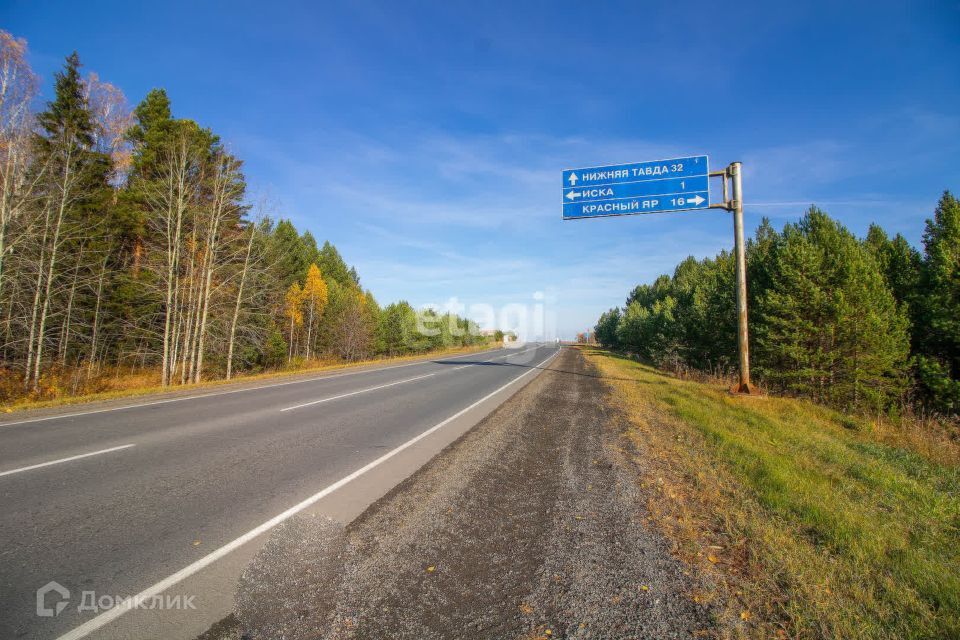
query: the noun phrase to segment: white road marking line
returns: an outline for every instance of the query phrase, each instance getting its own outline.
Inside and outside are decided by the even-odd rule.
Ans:
[[[47,462],[32,465],[6,471],[0,472],[0,477],[26,471],[72,461],[93,456],[120,450],[136,446],[133,443],[114,447],[78,455],[68,457]]]
[[[279,412],[285,412],[301,408],[328,402],[352,396],[409,382],[434,376],[436,373],[429,374],[413,377],[385,384],[362,389],[325,398],[284,408]]]
[[[541,348],[538,346],[534,346],[536,347],[531,347],[524,350],[513,353],[509,353],[505,355],[494,358],[491,360],[506,359],[513,356],[522,354],[534,350]]]
[[[437,372],[415,377],[379,385],[345,393],[330,397],[294,405],[291,407],[286,407],[280,410],[281,413],[305,407],[310,407],[316,404],[321,404],[335,400],[338,400],[370,391],[375,391],[378,389],[384,389],[408,382],[412,382],[415,380],[421,380],[444,372],[437,371]],[[520,351],[484,361],[485,362],[492,362],[495,360],[503,360],[507,358],[531,351],[540,347],[533,347]],[[482,363],[477,363],[473,364],[466,364],[461,367],[455,367],[446,372],[450,372],[475,366]]]
[[[350,474],[283,512],[175,573],[149,587],[135,596],[125,600],[123,605],[113,608],[101,614],[61,636],[56,640],[79,640],[109,623],[129,611],[135,602],[143,602],[152,597],[158,595],[279,524],[311,506],[323,498],[442,428],[448,424],[533,372],[560,353],[559,349],[543,361],[467,407]]]
[[[488,351],[483,351],[440,359],[429,359],[383,367],[379,367],[296,380],[218,392],[179,397],[129,405],[65,414],[26,419],[9,422],[0,422],[0,428],[29,423],[48,421],[151,406],[163,404],[259,390],[296,384],[314,382],[360,374],[371,373],[412,366],[437,362],[443,362],[503,350],[496,349]]]
[[[538,349],[540,347],[532,347],[525,350],[509,354],[470,364],[459,366],[449,370],[451,372],[470,367],[491,363],[497,360],[506,359],[513,356],[528,352],[529,351]]]

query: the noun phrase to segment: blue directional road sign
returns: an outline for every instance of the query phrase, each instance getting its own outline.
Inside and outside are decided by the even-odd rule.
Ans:
[[[562,219],[571,219],[701,209],[709,207],[709,172],[707,155],[664,160],[567,170],[563,171]]]

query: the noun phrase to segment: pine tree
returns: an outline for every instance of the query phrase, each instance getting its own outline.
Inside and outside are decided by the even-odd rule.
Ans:
[[[409,350],[414,310],[405,300],[387,306],[380,315],[380,332],[383,337],[385,352],[391,356],[403,354]]]
[[[922,258],[919,252],[899,233],[891,240],[884,230],[876,224],[871,224],[864,244],[873,254],[898,304],[904,305],[908,310],[915,307],[920,281]]]
[[[66,356],[70,335],[69,329],[79,272],[91,269],[83,261],[85,252],[88,261],[91,253],[83,247],[95,243],[102,252],[104,242],[98,241],[110,227],[108,216],[111,190],[107,181],[111,167],[109,158],[95,149],[96,124],[86,102],[78,55],[74,53],[68,57],[63,71],[56,75],[55,97],[36,118],[39,130],[34,139],[36,168],[42,172],[38,215],[43,221],[36,256],[37,275],[29,326],[29,341],[24,380],[27,386],[38,389],[47,342],[58,342],[58,352]],[[58,341],[48,334],[51,317],[61,308],[69,310]],[[74,284],[67,287],[69,302],[56,299],[63,277],[69,271]]]
[[[615,348],[619,347],[617,331],[621,320],[621,313],[619,308],[612,308],[602,314],[594,329],[595,337],[600,345],[610,348]]]
[[[357,287],[358,284],[352,276],[350,270],[337,249],[329,241],[325,241],[317,256],[316,261],[322,272],[327,277],[333,280],[338,284],[342,286]]]
[[[940,411],[957,414],[960,410],[960,202],[949,192],[945,192],[938,203],[933,219],[928,219],[923,237],[924,253],[919,319],[921,341],[919,345],[918,374],[921,383],[932,405]]]
[[[737,341],[734,275],[734,262],[731,254],[724,252],[715,258],[698,261],[691,256],[679,264],[671,281],[671,296],[677,301],[673,314],[678,325],[675,331],[680,340],[675,345],[678,351],[669,357],[681,357],[685,364],[702,369],[726,366],[736,358]]]
[[[908,350],[906,314],[898,308],[876,260],[852,234],[818,209],[812,207],[798,225],[787,225],[770,250],[770,286],[765,292],[753,317],[759,347],[756,360],[758,370],[766,380],[792,392],[812,396],[818,400],[842,405],[880,407],[895,397],[902,384]]]
[[[277,279],[284,289],[288,288],[295,282],[301,282],[305,280],[309,266],[315,262],[315,258],[295,227],[289,220],[282,219],[277,222],[269,236],[266,261],[273,266],[273,270]],[[311,241],[313,236],[306,235]]]

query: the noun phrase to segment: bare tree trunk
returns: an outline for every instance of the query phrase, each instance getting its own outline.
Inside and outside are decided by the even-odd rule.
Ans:
[[[164,327],[161,369],[161,386],[168,386],[170,382],[169,369],[170,343],[173,299],[174,275],[176,264],[174,254],[175,246],[178,250],[178,239],[174,242],[173,235],[173,216],[168,214],[167,229],[167,265],[166,274],[167,278],[166,287],[166,304],[164,318]],[[179,215],[176,227],[176,232],[179,236]]]
[[[100,275],[98,281],[91,339],[90,353],[87,370],[86,378],[89,380],[92,374],[97,356],[97,350],[99,333],[100,313],[104,280],[108,256],[105,256],[101,266]]]
[[[201,271],[202,280],[198,300],[198,316],[196,326],[195,366],[192,371],[192,380],[196,383],[201,381],[210,304],[212,293],[212,281],[219,248],[219,231],[224,208],[223,198],[219,184],[216,184],[214,205],[210,222],[208,226],[206,245]],[[219,176],[216,182],[219,183]]]
[[[172,268],[167,269],[168,282],[167,289],[162,352],[161,373],[161,382],[162,386],[169,386],[168,360],[170,349],[170,331],[172,296],[171,286],[173,277]]]
[[[75,267],[74,272],[74,276],[71,287],[60,340],[59,351],[59,357],[62,364],[66,365],[66,359],[69,342],[72,314],[79,274],[79,263],[82,258],[82,250],[78,258],[78,263]]]
[[[312,332],[314,321],[314,305],[312,299],[311,301],[309,311],[309,318],[307,335],[306,352],[306,358],[308,362],[311,358],[312,336]]]
[[[193,382],[198,383],[201,379],[202,371],[209,310],[213,269],[212,264],[209,264],[206,269],[205,281],[202,285],[201,296],[202,309],[200,311],[200,317],[197,324],[197,331],[198,335],[196,340],[195,359],[195,368],[193,374]]]
[[[16,208],[13,201],[17,178],[18,153],[14,141],[2,141],[11,147],[7,154],[2,179],[2,193],[0,193],[0,291],[2,291],[5,261],[7,250],[7,234],[9,226],[15,216]]]
[[[166,228],[166,300],[162,354],[162,386],[168,386],[171,382],[176,360],[176,343],[174,334],[178,327],[179,284],[179,264],[181,235],[186,204],[188,198],[187,189],[188,149],[185,140],[181,140],[179,148],[168,159],[167,165],[165,206]]]
[[[205,336],[205,324],[207,320],[208,295],[207,290],[210,284],[210,272],[203,268],[200,275],[201,279],[199,284],[196,305],[193,342],[191,356],[191,364],[189,380],[199,382],[203,356],[203,340]]]
[[[202,286],[202,310],[199,318],[196,363],[194,381],[198,383],[201,377],[208,326],[209,313],[213,291],[212,287],[213,273],[217,266],[221,242],[222,228],[228,213],[234,207],[235,200],[240,196],[238,174],[239,165],[229,154],[219,153],[215,159],[213,179],[213,205],[210,211],[211,215],[207,229],[205,261],[204,260],[205,280]]]
[[[190,380],[196,383],[201,379],[210,303],[212,295],[212,280],[219,247],[219,229],[223,208],[221,192],[219,165],[214,180],[214,200],[209,221],[207,225],[203,258],[200,267],[200,280],[197,299],[194,342],[191,363]]]
[[[198,355],[200,328],[200,324],[202,312],[204,289],[204,274],[201,268],[199,275],[199,282],[197,285],[196,298],[192,305],[192,329],[190,339],[190,351],[188,381],[192,382],[196,373],[196,368],[198,360]]]
[[[293,351],[294,343],[294,318],[291,314],[290,325],[290,330],[289,337],[290,339],[288,347],[288,364],[292,362]]]
[[[13,218],[13,196],[16,179],[14,173],[17,164],[16,160],[17,152],[15,148],[11,148],[7,153],[4,165],[0,196],[0,291],[2,291],[4,271],[4,263],[7,250],[6,240],[8,227]],[[10,144],[7,140],[3,140],[5,144]]]
[[[60,235],[64,218],[69,190],[67,183],[69,179],[69,163],[70,153],[68,159],[65,175],[64,186],[56,224],[54,230],[51,248],[50,261],[49,259],[45,285],[44,300],[40,317],[35,358],[34,363],[33,386],[35,390],[39,388],[39,382],[41,369],[46,321],[49,313],[51,287],[55,273],[55,269],[60,240]]]
[[[180,384],[186,384],[189,365],[192,375],[193,357],[193,334],[195,311],[194,297],[195,289],[195,259],[196,235],[194,231],[190,249],[191,254],[187,278],[187,294],[185,302],[185,324],[181,360]]]
[[[8,237],[11,223],[23,214],[25,204],[31,199],[34,190],[45,173],[46,165],[37,168],[32,179],[28,179],[31,157],[30,150],[31,126],[30,105],[37,93],[39,84],[27,61],[25,44],[5,33],[0,35],[0,147],[3,157],[0,180],[0,292],[5,284],[6,270],[6,259],[12,245]]]
[[[28,345],[28,351],[24,374],[24,387],[29,389],[32,373],[32,362],[34,354],[34,350],[36,333],[36,322],[39,314],[39,310],[43,281],[46,247],[49,228],[50,210],[49,205],[45,207],[45,215],[44,232],[40,247],[40,254],[38,262],[37,276],[32,307]]]
[[[7,298],[4,334],[3,357],[5,361],[10,359],[9,349],[11,345],[11,338],[15,303],[19,295],[18,281],[14,280],[14,289]]]
[[[212,294],[212,278],[218,245],[219,213],[219,207],[215,206],[214,218],[209,232],[203,270],[204,274],[204,280],[201,285],[201,291],[200,302],[203,309],[199,308],[198,331],[195,360],[196,364],[193,379],[195,383],[200,381],[202,370],[210,302]]]
[[[184,322],[179,293],[179,288],[174,297],[174,320],[175,324],[172,337],[172,351],[170,357],[170,379],[172,384],[177,371],[181,348],[181,336],[183,332],[183,326]]]
[[[236,331],[241,305],[244,287],[248,271],[252,248],[256,231],[256,223],[251,223],[250,237],[247,244],[246,253],[236,298],[233,316],[229,333],[226,376],[227,380],[231,379],[233,355]]]

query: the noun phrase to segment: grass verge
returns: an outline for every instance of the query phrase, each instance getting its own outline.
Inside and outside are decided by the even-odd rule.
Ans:
[[[724,604],[724,635],[763,638],[960,638],[960,468],[946,456],[930,456],[910,447],[890,445],[889,434],[877,433],[867,420],[847,416],[806,401],[771,397],[735,397],[719,386],[677,379],[627,358],[603,350],[584,348],[583,352],[613,389],[612,397],[627,421],[625,435],[633,442],[644,485],[650,485],[652,518],[674,542],[677,554],[716,577],[717,591],[694,597],[719,597]]]
[[[16,411],[49,408],[155,394],[173,394],[266,380],[287,378],[374,365],[384,365],[485,351],[496,348],[496,345],[477,345],[469,347],[460,347],[416,354],[351,362],[312,362],[300,367],[248,375],[236,375],[231,380],[221,379],[164,387],[159,384],[160,377],[159,372],[152,372],[102,377],[111,388],[102,391],[72,395],[65,393],[52,398],[46,397],[39,398],[23,397],[10,402],[0,404],[0,410],[8,414]]]

